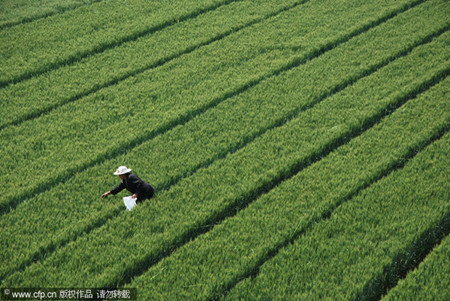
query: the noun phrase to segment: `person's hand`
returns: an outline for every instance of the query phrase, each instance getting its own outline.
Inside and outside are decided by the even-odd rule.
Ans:
[[[101,196],[104,198],[111,194],[111,192],[109,191],[105,193]]]
[[[134,199],[136,199],[137,198],[137,194],[133,194],[132,197]]]

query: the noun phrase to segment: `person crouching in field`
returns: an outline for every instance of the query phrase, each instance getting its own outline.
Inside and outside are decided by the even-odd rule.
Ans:
[[[154,194],[154,189],[151,185],[144,181],[140,179],[137,175],[130,173],[132,169],[129,169],[125,166],[120,166],[114,174],[119,176],[121,180],[120,184],[111,190],[103,194],[102,197],[106,197],[111,194],[115,195],[121,191],[125,188],[132,193],[133,193],[132,198],[136,199],[136,203],[142,202],[146,199],[152,198]]]

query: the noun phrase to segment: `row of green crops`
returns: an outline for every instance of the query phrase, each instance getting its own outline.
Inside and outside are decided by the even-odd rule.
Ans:
[[[373,10],[377,5],[376,0],[372,3],[356,1],[350,2],[337,14],[329,3],[321,3],[306,9],[294,9],[221,40],[201,48],[160,67],[149,71],[54,110],[48,114],[21,124],[3,129],[0,133],[0,139],[8,142],[0,146],[0,155],[3,167],[11,171],[8,175],[0,174],[0,185],[8,184],[11,189],[0,196],[0,207],[4,212],[9,205],[13,206],[32,195],[39,193],[70,177],[75,173],[122,153],[146,140],[188,120],[234,95],[238,94],[266,78],[299,64],[306,58],[316,56],[319,50],[332,48],[347,38],[364,32],[375,22],[384,20],[403,7],[401,3],[392,4],[384,9]],[[276,46],[284,41],[306,46],[296,50],[286,47],[280,49]],[[442,21],[432,21],[430,25],[438,31],[447,25]],[[311,31],[300,36],[293,36],[294,29],[299,35],[306,30]]]
[[[161,191],[154,200],[145,203],[137,210],[121,214],[98,228],[57,250],[43,261],[28,267],[22,272],[14,274],[5,280],[5,285],[12,284],[24,286],[32,285],[109,286],[142,272],[150,263],[170,253],[173,248],[184,243],[198,232],[233,212],[235,208],[244,205],[312,161],[317,160],[330,151],[372,125],[391,109],[399,106],[422,89],[426,89],[448,71],[447,56],[444,51],[449,36],[445,34],[432,42],[413,50],[411,54],[397,60],[370,76],[362,79],[341,92],[299,115],[282,126],[270,130],[241,149],[199,170],[191,176],[183,179],[166,191]],[[302,73],[292,71],[285,75],[287,81],[299,80]],[[435,119],[438,125],[449,121],[442,116]],[[278,97],[295,98],[292,90]],[[90,182],[88,173],[79,179]],[[262,99],[264,94],[257,93],[257,98]],[[75,205],[74,200],[63,199]],[[77,269],[83,263],[84,270]],[[74,189],[80,186],[65,186]],[[418,58],[423,62],[417,65]],[[54,220],[48,224],[59,222]]]
[[[0,225],[2,229],[0,238],[3,245],[8,246],[3,252],[4,263],[0,271],[2,276],[38,257],[42,257],[59,245],[71,240],[79,234],[98,226],[122,210],[124,205],[109,201],[94,201],[99,195],[114,185],[115,178],[104,175],[122,164],[132,165],[141,158],[146,158],[140,164],[138,173],[149,180],[158,190],[169,187],[199,168],[208,166],[213,161],[235,151],[273,127],[282,124],[300,109],[309,107],[356,80],[373,72],[415,45],[439,27],[422,25],[418,18],[429,6],[423,5],[401,15],[361,35],[309,62],[284,74],[267,80],[236,97],[231,98],[184,125],[146,142],[131,152],[75,175],[72,179],[21,204],[18,208],[2,218]],[[96,179],[97,190],[92,188],[92,179]],[[53,233],[52,238],[48,239],[48,233]],[[422,18],[429,19],[426,14]]]
[[[325,217],[359,191],[397,167],[400,161],[414,155],[424,143],[428,143],[445,123],[450,121],[450,111],[445,112],[445,97],[448,93],[450,81],[442,83],[407,103],[379,124],[299,173],[256,200],[234,217],[226,220],[208,233],[187,244],[131,282],[129,287],[139,287],[140,297],[148,300],[167,299],[179,300],[188,299],[207,300],[222,294],[241,280],[255,272],[260,265],[302,233],[317,233],[311,230],[312,224],[322,222]],[[283,278],[294,291],[299,291],[303,285],[310,287],[310,279],[289,282]],[[318,266],[325,258],[318,254],[316,258],[299,264]],[[268,291],[262,291],[259,296],[248,295],[250,300],[260,300]],[[300,296],[301,300],[320,300],[320,296]],[[440,115],[443,109],[446,116],[438,120],[434,120],[434,115]],[[291,300],[296,298],[280,294],[281,300]],[[273,287],[266,282],[262,284],[269,292]],[[360,212],[348,211],[352,215],[367,216]],[[335,248],[331,243],[323,242],[326,247]],[[291,267],[287,264],[282,268],[291,272]],[[287,272],[276,271],[274,277]],[[349,299],[336,295],[336,299]],[[302,275],[302,270],[292,270]],[[271,295],[276,299],[278,291]],[[241,290],[242,296],[246,296],[246,292]],[[387,233],[377,230],[377,234]],[[358,271],[361,276],[364,272]],[[359,250],[350,248],[355,252]]]
[[[77,9],[29,23],[4,29],[0,32],[1,36],[0,49],[0,87],[16,82],[72,62],[152,32],[170,25],[180,20],[188,19],[207,11],[212,10],[234,0],[193,0],[183,1],[163,0],[157,1],[131,0],[129,1],[105,1],[94,3],[88,6],[82,6]]]
[[[69,10],[76,8],[82,5],[89,4],[94,2],[103,1],[101,0],[43,0],[39,1],[31,0],[2,0],[0,3],[0,30],[9,27],[23,23],[34,21],[40,18],[46,17]]]
[[[406,279],[401,280],[395,288],[390,291],[382,300],[407,300],[413,298],[417,300],[450,300],[450,293],[448,288],[450,287],[450,278],[447,276],[450,275],[450,238],[448,235],[439,246],[435,248],[431,254],[425,258],[425,259],[416,270],[407,275]],[[449,144],[444,145],[444,149],[449,149]],[[446,185],[448,191],[448,182],[443,184]],[[448,155],[443,159],[448,159]],[[437,164],[441,163],[434,160]],[[446,199],[449,199],[448,194]]]
[[[352,300],[378,300],[389,286],[395,284],[404,270],[414,266],[415,256],[431,246],[422,240],[434,242],[442,240],[444,224],[448,229],[450,206],[448,176],[450,163],[449,156],[450,136],[448,132],[444,137],[419,154],[402,169],[394,172],[373,185],[335,210],[330,218],[317,224],[293,243],[282,250],[271,260],[262,266],[255,278],[245,280],[228,293],[229,300],[241,299],[258,300],[265,298],[272,300],[304,300],[327,299]],[[407,123],[421,123],[427,121],[416,115],[411,117],[398,126],[401,130]],[[425,111],[436,102],[444,103],[446,99],[430,99],[420,110]],[[414,293],[405,298],[409,300],[420,300]],[[433,114],[445,111],[445,105]],[[440,298],[447,294],[445,290],[439,293]],[[445,86],[448,98],[449,80]],[[446,113],[448,126],[449,119],[448,107]],[[422,118],[434,119],[433,115]],[[408,134],[404,139],[409,139]]]
[[[255,23],[260,22],[293,6],[298,5],[296,1],[270,1],[257,0],[253,1],[238,1],[205,13],[195,18],[174,24],[154,33],[86,58],[74,64],[62,67],[0,90],[0,97],[3,101],[0,105],[0,128],[8,125],[17,123],[40,114],[65,103],[73,101],[108,86],[149,69],[157,67],[175,58],[192,51],[199,47],[213,42]]]

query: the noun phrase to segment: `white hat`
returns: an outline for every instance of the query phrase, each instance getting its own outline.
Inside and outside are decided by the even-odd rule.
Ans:
[[[122,175],[130,172],[132,170],[130,169],[129,169],[125,166],[119,166],[116,172],[114,172],[114,175]]]

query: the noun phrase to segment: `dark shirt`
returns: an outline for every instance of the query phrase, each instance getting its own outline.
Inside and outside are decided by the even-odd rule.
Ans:
[[[134,194],[137,194],[138,198],[139,199],[143,199],[150,198],[152,197],[154,193],[154,189],[151,185],[140,179],[137,175],[129,173],[126,180],[122,180],[120,184],[111,190],[111,194],[115,195],[121,191],[126,188],[129,191]]]

